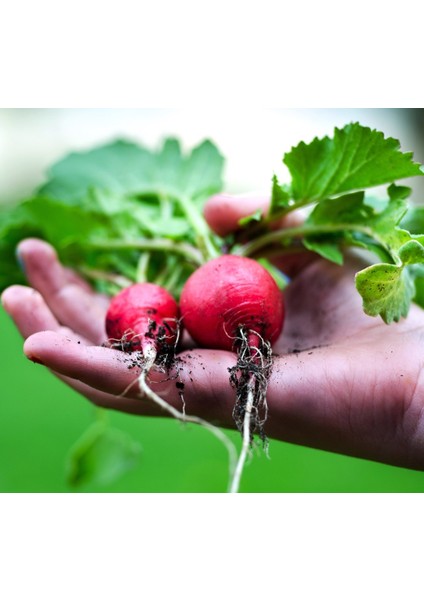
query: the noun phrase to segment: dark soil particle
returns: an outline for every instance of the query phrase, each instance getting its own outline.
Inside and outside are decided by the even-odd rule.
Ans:
[[[287,354],[293,354],[297,355],[298,354],[307,352],[308,356],[309,355],[313,354],[313,350],[321,348],[327,346],[324,344],[320,344],[322,345],[316,345],[310,346],[303,348],[293,347],[295,348],[287,348]],[[274,358],[275,357],[279,356],[276,354],[274,354]]]
[[[175,385],[176,385],[176,388],[180,390],[184,390],[185,386],[183,382],[177,381]]]

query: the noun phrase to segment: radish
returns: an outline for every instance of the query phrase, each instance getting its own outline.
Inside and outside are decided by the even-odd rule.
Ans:
[[[175,300],[167,290],[155,284],[146,282],[131,285],[123,290],[113,298],[106,315],[106,330],[108,337],[127,350],[141,350],[145,358],[150,357],[154,364],[158,356],[175,348],[179,335],[179,309]]]
[[[147,383],[148,374],[154,365],[168,373],[175,361],[175,351],[178,343],[180,330],[179,309],[175,300],[167,290],[155,284],[146,282],[131,285],[120,292],[111,301],[106,316],[106,331],[112,346],[128,352],[139,352],[141,370],[138,381],[141,392],[149,399],[178,420],[194,423],[202,426],[212,432],[225,446],[229,454],[230,482],[235,471],[236,455],[234,446],[227,436],[217,427],[202,419],[179,411],[164,400],[153,391]],[[179,387],[179,395],[183,399],[182,391]]]
[[[232,255],[223,255],[204,264],[189,277],[182,291],[180,302],[181,314],[184,326],[196,342],[205,347],[236,351],[238,355],[237,365],[230,370],[230,381],[236,391],[236,401],[233,413],[234,420],[243,437],[243,443],[230,491],[234,492],[238,490],[242,471],[253,436],[256,431],[266,446],[264,427],[267,415],[266,393],[272,366],[271,344],[276,341],[282,330],[285,312],[282,294],[269,272],[253,259]]]

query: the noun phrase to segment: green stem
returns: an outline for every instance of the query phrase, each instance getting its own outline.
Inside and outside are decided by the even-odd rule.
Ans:
[[[181,195],[176,199],[179,203],[187,219],[193,228],[197,235],[197,243],[204,260],[203,262],[221,255],[214,243],[212,234],[201,212],[189,195]],[[172,204],[168,195],[162,192],[159,196],[162,208],[162,218],[166,221],[167,214],[171,214],[171,208]]]
[[[275,212],[271,215],[267,215],[261,220],[261,224],[268,225],[283,218],[289,214],[289,213],[314,203],[318,201],[315,200],[307,199],[299,200],[294,202],[288,206]]]
[[[199,248],[202,253],[203,257],[206,261],[210,259],[218,257],[220,254],[219,250],[215,247],[211,232],[203,216],[189,196],[180,196],[178,199],[183,210],[188,220],[191,224],[197,235]]]
[[[171,272],[168,278],[164,281],[163,286],[164,287],[169,290],[173,290],[174,287],[177,283],[181,275],[183,270],[183,266],[181,264],[177,264]]]
[[[111,273],[83,266],[79,266],[79,271],[90,279],[103,281],[115,284],[119,287],[124,288],[134,283],[132,280],[122,275],[116,274]]]
[[[169,277],[170,273],[174,272],[179,262],[176,256],[170,256],[166,263],[160,271],[159,270],[155,278],[154,282],[158,285],[166,288],[165,283]]]
[[[172,203],[168,195],[164,193],[159,193],[159,198],[161,206],[161,217],[164,222],[168,220],[168,219],[172,217]]]
[[[294,211],[314,203],[317,201],[308,199],[303,199],[305,200],[298,201],[276,212],[273,212],[272,215],[266,214],[256,223],[251,223],[249,227],[249,235],[252,237],[259,236],[260,233],[268,229],[269,225],[279,221],[290,213]]]
[[[140,257],[137,265],[136,278],[137,283],[144,283],[148,281],[147,272],[148,267],[151,255],[150,252],[143,252]]]
[[[365,234],[375,239],[385,247],[380,240],[377,239],[373,230],[365,226],[355,225],[346,223],[341,224],[325,225],[305,225],[269,232],[235,249],[234,253],[243,256],[250,256],[256,253],[263,248],[270,245],[294,238],[304,237],[310,235],[319,235],[327,233],[336,233],[343,232],[348,230]]]
[[[140,238],[133,240],[111,240],[104,242],[89,242],[88,245],[93,248],[100,249],[115,249],[126,250],[135,249],[139,250],[172,252],[183,256],[192,262],[199,266],[203,264],[204,260],[200,251],[192,245],[185,243],[178,243],[168,239],[164,238],[151,239],[147,238]]]

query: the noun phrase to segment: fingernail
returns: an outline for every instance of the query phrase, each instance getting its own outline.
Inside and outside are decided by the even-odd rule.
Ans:
[[[26,270],[24,261],[22,256],[20,252],[18,247],[17,246],[15,253],[16,259],[19,266],[21,270],[24,274],[26,274]]]
[[[10,305],[10,299],[9,297],[11,293],[10,288],[6,288],[8,289],[4,290],[0,297],[2,307],[7,314],[11,315],[11,304],[13,307],[13,289],[12,292],[12,301]]]
[[[1,304],[6,313],[8,313],[7,306],[7,302],[5,302],[5,294],[1,294],[0,298]]]
[[[40,364],[44,366],[44,363],[37,357],[33,355],[27,355],[27,358],[31,361],[35,363]]]

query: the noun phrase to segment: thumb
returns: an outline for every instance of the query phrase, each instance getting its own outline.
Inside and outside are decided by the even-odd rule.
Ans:
[[[240,229],[239,220],[260,210],[263,215],[267,214],[270,204],[270,200],[268,196],[253,193],[242,195],[218,194],[209,198],[204,207],[204,216],[210,228],[219,236],[224,237]],[[294,277],[318,257],[315,253],[302,249],[291,255],[275,255],[271,261],[289,277]],[[302,224],[304,217],[301,211],[293,211],[286,216],[269,224],[271,230],[282,228],[296,227]]]
[[[269,209],[270,201],[269,196],[253,195],[240,195],[218,194],[209,198],[204,207],[204,216],[211,229],[217,234],[222,237],[234,232],[240,228],[239,222],[242,218],[250,215],[254,213],[259,209],[265,215]]]

